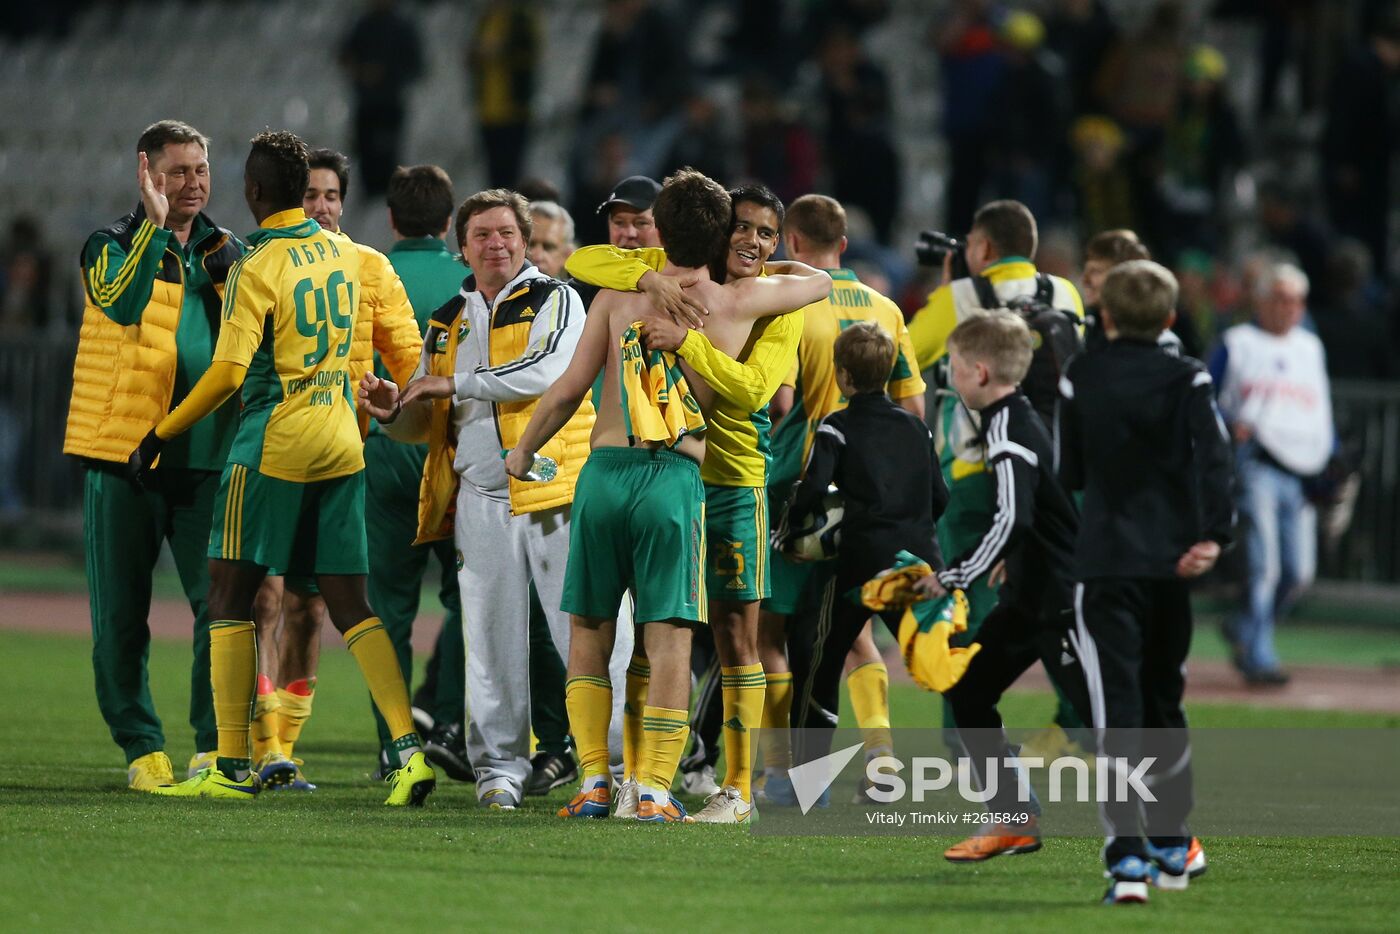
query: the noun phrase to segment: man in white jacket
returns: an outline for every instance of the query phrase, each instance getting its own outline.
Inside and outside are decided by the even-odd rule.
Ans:
[[[1219,389],[1219,406],[1236,442],[1241,518],[1248,521],[1244,535],[1249,575],[1244,608],[1226,629],[1235,649],[1234,662],[1250,684],[1277,685],[1287,682],[1274,648],[1274,626],[1314,578],[1316,561],[1316,512],[1305,495],[1304,480],[1323,472],[1335,445],[1330,392],[1323,346],[1314,333],[1299,327],[1304,315],[1309,285],[1306,275],[1294,265],[1277,264],[1260,277],[1255,290],[1256,321],[1227,330],[1208,365]]]
[[[401,396],[388,380],[366,380],[360,400],[396,440],[429,442],[420,507],[419,540],[442,536],[450,523],[456,544],[467,651],[467,754],[476,773],[478,799],[484,807],[511,809],[519,805],[531,768],[529,759],[528,586],[533,581],[561,658],[569,658],[569,617],[560,610],[574,483],[588,453],[588,436],[594,420],[593,405],[585,400],[555,444],[541,451],[556,461],[557,474],[532,483],[507,477],[502,459],[528,422],[540,395],[567,369],[583,330],[585,311],[574,289],[547,276],[525,259],[532,226],[526,199],[514,192],[497,189],[476,193],[460,206],[455,224],[464,259],[473,270],[459,294],[432,315],[417,376]],[[612,674],[623,679],[632,647],[630,627],[619,627]],[[620,751],[620,715],[615,711],[612,749]]]

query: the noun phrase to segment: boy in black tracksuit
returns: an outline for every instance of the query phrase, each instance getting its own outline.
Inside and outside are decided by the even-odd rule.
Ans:
[[[1105,280],[1101,298],[1109,346],[1072,360],[1062,378],[1057,449],[1061,479],[1072,489],[1084,489],[1082,527],[1075,554],[1077,637],[1089,683],[1092,724],[1101,734],[1101,754],[1136,761],[1145,754],[1158,757],[1146,778],[1156,803],[1107,801],[1101,808],[1109,837],[1103,854],[1113,880],[1105,902],[1145,901],[1149,881],[1165,888],[1185,888],[1192,867],[1186,819],[1192,804],[1190,757],[1182,701],[1191,622],[1187,580],[1206,572],[1229,540],[1233,521],[1230,446],[1214,404],[1211,378],[1201,363],[1161,353],[1155,339],[1173,318],[1177,289],[1172,273],[1151,261],[1135,260],[1113,268]]]
[[[875,323],[860,323],[844,329],[834,346],[838,385],[849,400],[848,406],[826,417],[819,425],[801,483],[794,490],[779,537],[780,546],[790,544],[796,531],[820,510],[821,499],[833,481],[842,494],[844,503],[834,575],[822,591],[819,614],[798,617],[808,625],[789,634],[794,676],[793,726],[822,730],[818,738],[808,732],[795,760],[800,763],[825,754],[836,719],[845,657],[872,613],[849,595],[874,576],[894,564],[899,550],[909,551],[936,568],[943,566],[935,537],[935,522],[947,505],[948,496],[933,448],[933,436],[925,423],[892,402],[884,392],[896,351],[892,338]]]
[[[982,789],[995,777],[996,793],[987,804],[989,811],[1028,817],[996,824],[944,852],[950,861],[977,862],[998,855],[1030,852],[1040,848],[1035,803],[1019,801],[1016,772],[1003,761],[1012,756],[996,706],[1005,690],[1038,659],[1081,717],[1087,715],[1087,687],[1068,637],[1072,614],[1072,582],[1070,566],[1078,522],[1074,504],[1054,473],[1052,441],[1039,415],[1017,387],[1028,371],[1032,356],[1030,332],[1021,317],[1003,311],[966,319],[948,337],[953,385],[969,408],[979,412],[988,468],[995,474],[997,513],[982,540],[939,572],[919,582],[915,588],[933,597],[969,585],[1004,562],[998,603],[979,628],[976,641],[982,646],[959,681],[944,694]],[[998,760],[996,776],[985,775],[988,758]]]

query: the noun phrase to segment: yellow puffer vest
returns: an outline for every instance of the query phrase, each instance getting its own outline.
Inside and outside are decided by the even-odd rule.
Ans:
[[[527,482],[509,478],[508,493],[513,516],[571,505],[579,473],[589,454],[595,412],[592,402],[586,398],[568,422],[538,453],[553,458],[559,467],[555,478],[547,482]],[[429,427],[429,448],[420,489],[418,537],[415,544],[451,537],[459,478],[454,468],[456,445],[451,418],[453,399],[434,400]],[[496,304],[489,339],[490,366],[498,366],[522,357],[528,346],[531,321],[530,309],[542,308],[552,290],[565,287],[557,280],[542,277],[523,281],[511,295]],[[432,314],[423,344],[429,375],[454,377],[459,340],[467,333],[467,322],[462,320],[465,298],[460,294]],[[515,446],[533,414],[538,400],[493,404],[496,426],[503,450]]]
[[[176,337],[184,295],[183,267],[179,256],[167,249],[152,287],[151,297],[138,323],[126,327],[116,323],[87,294],[73,374],[73,388],[63,450],[66,454],[103,461],[122,463],[170,409],[177,368]],[[221,302],[227,273],[242,251],[229,231],[216,228],[217,236],[210,236],[201,248],[203,265],[214,285],[214,295],[205,297],[207,302]],[[140,209],[103,231],[127,249],[146,216]],[[222,320],[216,307],[211,320]]]

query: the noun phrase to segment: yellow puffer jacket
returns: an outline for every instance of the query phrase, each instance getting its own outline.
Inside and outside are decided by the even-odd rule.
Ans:
[[[112,320],[87,293],[73,373],[73,386],[63,453],[101,461],[124,463],[143,438],[170,410],[177,370],[176,336],[184,297],[184,283],[181,259],[168,249],[161,260],[147,306],[136,323],[125,327]],[[243,252],[230,232],[220,229],[201,246],[201,260],[213,286],[213,294],[206,296],[206,302],[221,302],[228,271]],[[103,231],[129,252],[133,239],[149,224],[138,210]],[[210,320],[222,320],[216,306]]]
[[[579,473],[589,454],[595,412],[592,402],[586,398],[567,424],[537,452],[554,459],[558,466],[557,476],[550,482],[525,482],[509,477],[508,493],[513,516],[571,505]],[[452,422],[452,398],[434,400],[427,437],[429,448],[420,489],[418,537],[415,544],[451,537],[459,478],[455,470],[456,442]],[[555,280],[542,277],[528,280],[517,291],[496,305],[490,336],[490,365],[498,366],[520,358],[528,347],[533,309],[544,307],[548,290],[565,287]],[[428,375],[454,377],[459,340],[467,333],[467,324],[462,318],[465,300],[460,294],[433,313],[425,336],[423,356]],[[514,448],[533,415],[538,399],[493,405],[502,449]]]
[[[358,305],[349,364],[352,400],[357,400],[360,382],[372,369],[374,352],[378,352],[398,385],[405,388],[419,363],[422,341],[416,318],[402,281],[386,256],[371,247],[356,243],[361,255],[360,287],[361,295]],[[357,414],[362,439],[367,436],[369,424],[368,413]]]

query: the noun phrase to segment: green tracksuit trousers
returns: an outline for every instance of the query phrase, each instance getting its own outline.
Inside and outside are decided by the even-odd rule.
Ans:
[[[165,747],[165,736],[149,690],[147,665],[151,635],[148,623],[152,592],[152,573],[164,541],[170,545],[180,581],[193,615],[193,661],[190,686],[189,721],[195,732],[195,751],[215,750],[217,743],[210,676],[207,597],[209,578],[207,553],[213,504],[221,476],[217,471],[161,469],[154,472],[147,488],[125,476],[118,465],[92,465],[84,473],[85,566],[89,591],[93,642],[92,659],[98,705],[115,742],[122,747],[128,762]]]
[[[372,433],[366,440],[364,456],[366,465],[366,528],[370,551],[368,582],[368,601],[381,620],[395,648],[406,681],[412,680],[412,630],[418,611],[423,581],[431,556],[436,558],[440,573],[440,599],[446,611],[438,647],[440,661],[438,699],[456,698],[456,711],[460,711],[465,693],[465,660],[455,550],[450,539],[415,546],[419,489],[427,447],[401,444],[382,434]],[[392,739],[378,710],[371,704],[382,748],[387,749]]]

